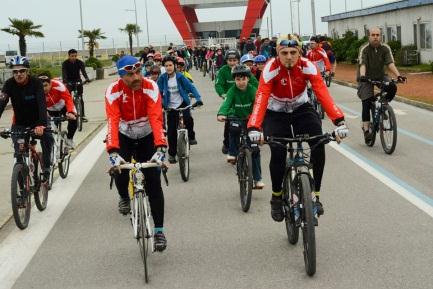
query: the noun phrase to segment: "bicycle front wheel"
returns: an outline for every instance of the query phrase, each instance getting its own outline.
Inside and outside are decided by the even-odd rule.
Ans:
[[[74,97],[74,103],[77,113],[77,123],[78,131],[82,131],[83,124],[82,119],[83,108],[82,107],[82,103],[79,97]]]
[[[144,274],[146,284],[149,280],[148,275],[148,265],[147,261],[149,250],[149,245],[151,236],[149,236],[148,230],[151,228],[147,228],[146,221],[145,205],[144,203],[145,201],[143,193],[137,193],[135,196],[135,201],[138,208],[138,213],[136,217],[138,220],[138,229],[137,242],[139,246],[140,251],[144,268]]]
[[[316,250],[315,233],[315,229],[313,207],[312,196],[311,198],[312,190],[310,180],[308,174],[302,174],[299,176],[298,183],[299,193],[301,197],[303,210],[301,215],[302,217],[302,228],[303,244],[304,252],[303,250],[305,268],[306,272],[309,276],[313,276],[316,271]]]
[[[290,180],[290,175],[288,170],[285,176],[283,183],[283,198],[285,201],[284,206],[286,231],[289,243],[293,245],[297,244],[299,237],[299,228],[300,227],[296,226],[294,212],[290,202],[291,202],[292,195],[293,193]]]
[[[252,152],[248,149],[243,149],[240,153],[238,159],[238,166],[237,164],[238,171],[238,175],[240,190],[240,195],[241,207],[244,212],[248,212],[251,204],[252,191],[253,187],[253,183],[252,160]]]
[[[65,178],[67,177],[69,170],[70,159],[70,155],[69,151],[65,146],[63,139],[63,137],[60,142],[60,148],[59,146],[60,152],[60,156],[61,158],[59,164],[58,163],[59,169],[59,173],[60,177],[64,179]]]
[[[187,133],[180,133],[177,142],[177,152],[181,177],[184,182],[187,182],[189,179],[190,170],[189,149],[189,142]]]
[[[42,153],[38,153],[38,157],[33,159],[34,164],[35,168],[34,177],[34,184],[35,184],[33,192],[34,196],[35,204],[39,211],[43,211],[46,209],[48,200],[48,184],[46,183],[42,183],[40,179],[40,177],[42,173],[40,169],[38,168],[43,168],[41,161],[42,159]],[[38,184],[37,186],[35,185]]]
[[[16,163],[13,168],[12,176],[11,181],[11,200],[13,215],[16,224],[18,228],[23,229],[27,228],[29,222],[31,209],[30,181],[28,170],[24,165],[20,163]]]
[[[329,87],[330,87],[332,79],[332,76],[331,75],[327,75],[329,76],[325,77],[326,86]]]
[[[397,126],[395,114],[392,107],[389,105],[384,105],[382,113],[380,119],[380,137],[383,150],[388,154],[392,154],[396,148],[397,138]]]

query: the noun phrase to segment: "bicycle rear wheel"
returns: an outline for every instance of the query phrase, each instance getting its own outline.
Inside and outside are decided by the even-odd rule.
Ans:
[[[293,192],[291,187],[290,178],[289,172],[287,172],[283,181],[283,198],[285,202],[283,206],[285,214],[285,219],[286,231],[289,243],[293,245],[297,244],[299,237],[299,228],[300,227],[296,226],[294,213],[293,208],[290,204],[291,200],[290,199],[292,196]]]
[[[253,187],[253,183],[252,160],[252,152],[248,149],[244,149],[239,153],[238,160],[238,166],[237,164],[238,171],[238,177],[240,189],[240,195],[241,207],[244,212],[248,212],[251,204],[252,191]]]
[[[60,152],[60,156],[61,158],[59,164],[58,163],[59,169],[59,173],[60,177],[64,179],[65,178],[67,177],[69,171],[70,157],[69,151],[65,148],[64,140],[63,137],[62,137],[59,148]]]
[[[177,142],[177,152],[181,177],[184,182],[187,182],[189,179],[190,170],[189,149],[189,142],[187,133],[180,133]]]
[[[397,138],[397,126],[395,114],[392,107],[389,105],[383,105],[383,111],[380,118],[380,137],[383,150],[388,154],[392,154],[396,148]]]
[[[41,160],[42,160],[42,153],[38,153],[38,157],[33,159],[34,164],[35,168],[34,175],[34,184],[35,184],[33,192],[35,203],[39,211],[43,211],[46,209],[48,200],[48,184],[46,183],[42,183],[40,179],[40,177],[42,174],[42,170],[43,168]],[[37,186],[35,185],[38,184]]]
[[[148,233],[148,229],[146,225],[146,215],[144,205],[145,200],[143,194],[143,192],[135,194],[135,201],[138,208],[138,213],[136,217],[138,220],[138,229],[137,242],[139,246],[143,264],[144,268],[144,274],[146,284],[149,281],[148,274],[149,276],[147,259],[148,258],[150,238],[152,237]]]
[[[312,196],[311,198],[312,190],[310,180],[308,174],[300,174],[298,181],[298,188],[301,198],[303,210],[301,215],[302,217],[302,228],[303,244],[304,252],[303,250],[305,268],[306,272],[309,276],[313,276],[316,271],[316,250],[315,233],[315,229],[313,207]]]
[[[82,107],[82,103],[79,97],[74,97],[74,103],[77,113],[77,123],[78,131],[82,131],[83,124],[82,117],[83,108]]]
[[[332,79],[332,77],[330,73],[327,77],[325,77],[326,86],[329,87],[330,87]]]
[[[11,200],[13,215],[16,224],[18,228],[23,229],[27,228],[29,222],[31,209],[30,181],[29,177],[28,170],[22,163],[16,163],[13,168],[12,176],[11,181]]]

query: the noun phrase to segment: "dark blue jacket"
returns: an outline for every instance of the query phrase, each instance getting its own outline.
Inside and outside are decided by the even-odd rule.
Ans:
[[[181,95],[186,105],[189,105],[190,103],[189,93],[192,93],[196,101],[201,101],[201,97],[198,91],[192,83],[184,76],[180,72],[176,72],[176,78],[180,95]],[[170,93],[168,89],[168,78],[169,78],[167,73],[163,73],[158,79],[157,83],[162,97],[163,108],[167,108],[170,101]]]

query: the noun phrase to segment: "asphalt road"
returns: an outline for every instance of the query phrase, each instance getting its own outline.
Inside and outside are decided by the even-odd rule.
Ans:
[[[433,131],[431,127],[433,113],[394,102],[393,106],[398,110],[399,137],[396,151],[392,156],[385,155],[379,144],[372,148],[366,147],[362,142],[359,115],[361,105],[352,89],[332,84],[331,93],[346,112],[351,134],[343,146],[334,144],[327,147],[327,161],[323,183],[321,199],[325,207],[325,215],[319,219],[319,226],[316,230],[317,254],[317,274],[312,278],[305,275],[301,243],[294,247],[288,243],[283,223],[274,223],[270,216],[269,149],[262,147],[262,169],[266,188],[262,191],[254,191],[251,210],[247,213],[241,212],[234,169],[225,163],[225,157],[220,153],[222,125],[216,122],[216,114],[220,101],[215,95],[210,79],[194,74],[195,82],[203,96],[205,107],[194,112],[198,145],[192,148],[190,182],[182,183],[177,164],[169,169],[170,186],[164,188],[166,203],[166,229],[169,248],[163,253],[155,253],[150,258],[150,284],[144,286],[142,266],[138,248],[133,238],[129,219],[118,214],[116,192],[108,190],[107,157],[101,141],[104,135],[102,130],[77,156],[72,165],[70,177],[55,184],[46,212],[40,213],[34,209],[28,230],[21,232],[10,222],[0,232],[0,288],[144,288],[289,288],[433,288],[431,269],[433,262],[432,242],[433,238]],[[332,130],[332,125],[325,119],[324,130]]]

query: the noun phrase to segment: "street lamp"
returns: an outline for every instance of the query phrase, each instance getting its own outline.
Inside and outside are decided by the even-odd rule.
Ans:
[[[292,6],[292,2],[294,1],[290,0],[289,0],[290,12],[291,25],[291,29],[290,33],[293,33],[294,31],[293,19]]]
[[[148,13],[147,4],[147,0],[145,0],[145,6],[146,22],[147,38],[147,44],[149,47],[150,43],[149,29],[148,20]]]
[[[135,21],[136,29],[137,29],[135,34],[136,36],[137,47],[139,51],[139,43],[138,26],[138,22],[137,11],[136,0],[134,0],[134,8],[136,9],[125,9],[125,11],[131,11],[135,12]]]
[[[83,23],[82,6],[82,2],[83,1],[79,0],[80,15],[81,29],[81,37],[82,47],[82,51],[84,51],[84,38],[83,31],[84,33],[83,28]]]
[[[311,7],[312,19],[313,31],[313,35],[316,35],[316,29],[315,14],[315,4],[314,0],[311,0]]]

